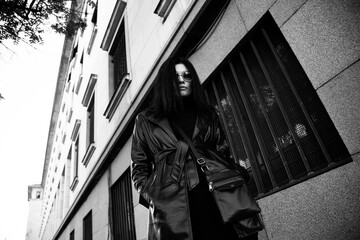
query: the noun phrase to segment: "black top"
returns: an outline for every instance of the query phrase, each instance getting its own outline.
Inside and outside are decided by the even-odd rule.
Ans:
[[[192,98],[188,97],[184,97],[183,99],[183,103],[184,109],[177,116],[173,116],[170,120],[171,122],[175,122],[177,125],[181,127],[191,140],[192,136],[196,122],[197,110]],[[179,135],[178,135],[175,130],[175,134],[179,139]]]

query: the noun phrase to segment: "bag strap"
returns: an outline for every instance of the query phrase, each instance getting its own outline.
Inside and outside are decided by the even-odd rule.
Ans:
[[[175,129],[182,137],[187,143],[189,145],[190,149],[194,155],[196,159],[196,161],[200,166],[202,171],[207,174],[208,172],[209,174],[209,168],[206,164],[206,162],[204,158],[200,155],[194,146],[192,141],[187,135],[184,131],[179,125],[175,123],[171,123],[174,127]]]
[[[189,145],[190,149],[194,155],[196,159],[196,162],[200,165],[201,169],[206,175],[210,175],[209,167],[206,164],[206,162],[204,158],[198,152],[195,148],[192,141],[187,135],[184,131],[179,125],[175,123],[171,123],[171,127],[172,125],[175,129],[182,137],[187,143]],[[248,182],[250,178],[248,171],[243,167],[233,162],[231,162],[232,166],[234,167],[235,171],[238,171],[240,175],[244,178],[245,182]]]

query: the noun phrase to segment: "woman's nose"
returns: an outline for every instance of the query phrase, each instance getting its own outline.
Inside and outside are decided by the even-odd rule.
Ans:
[[[184,83],[185,81],[183,77],[184,76],[179,75],[181,76],[178,76],[178,82],[180,83]]]

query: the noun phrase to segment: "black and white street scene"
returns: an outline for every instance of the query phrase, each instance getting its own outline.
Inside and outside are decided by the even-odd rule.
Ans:
[[[27,0],[0,0],[0,190],[0,240],[360,240],[360,0]]]

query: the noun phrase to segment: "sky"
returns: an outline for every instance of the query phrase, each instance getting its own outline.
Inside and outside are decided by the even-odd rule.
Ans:
[[[0,94],[5,98],[0,101],[0,189],[1,193],[0,200],[0,240],[25,240],[29,205],[27,191],[29,185],[41,183],[49,127],[55,90],[63,43],[63,36],[49,31],[43,35],[44,44],[31,46],[23,43],[14,46],[12,42],[5,42],[7,49],[0,43]]]

